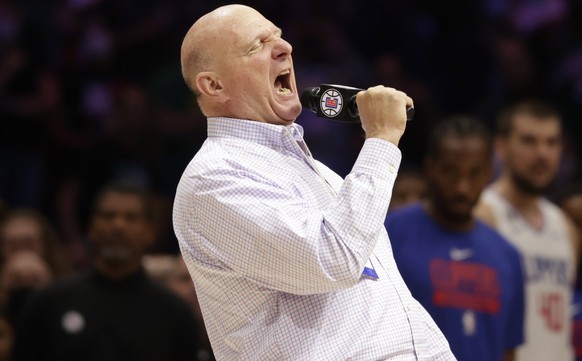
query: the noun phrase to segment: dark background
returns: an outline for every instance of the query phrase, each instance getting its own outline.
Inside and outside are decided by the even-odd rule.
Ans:
[[[184,0],[0,0],[0,199],[5,210],[26,207],[41,210],[55,224],[66,244],[83,246],[86,217],[95,191],[110,180],[129,179],[148,188],[155,194],[159,206],[160,252],[177,250],[171,227],[171,205],[180,174],[205,139],[206,123],[181,78],[179,59],[181,40],[192,23],[203,14],[228,2]],[[566,145],[563,162],[555,187],[581,180],[580,153],[582,102],[582,0],[474,0],[468,1],[394,0],[324,1],[304,0],[282,1],[246,1],[283,29],[285,39],[292,44],[299,89],[324,83],[342,84],[365,88],[379,83],[406,91],[415,101],[416,113],[401,142],[404,166],[421,164],[428,129],[445,116],[462,113],[477,117],[493,128],[496,113],[508,102],[528,96],[539,97],[557,106],[565,120]],[[364,136],[359,126],[315,118],[312,112],[305,110],[297,121],[306,128],[306,139],[314,155],[342,175],[349,173]]]

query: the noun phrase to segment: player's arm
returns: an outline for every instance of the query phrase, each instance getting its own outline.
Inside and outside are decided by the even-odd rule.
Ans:
[[[490,206],[481,200],[476,206],[473,211],[474,216],[480,219],[481,220],[485,223],[494,228],[496,228],[496,224],[494,214]]]

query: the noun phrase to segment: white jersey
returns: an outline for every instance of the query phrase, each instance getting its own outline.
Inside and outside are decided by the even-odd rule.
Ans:
[[[526,305],[525,330],[525,343],[517,349],[517,361],[573,361],[573,353],[571,343],[571,316],[572,289],[575,273],[575,262],[567,223],[559,208],[544,198],[537,202],[543,217],[543,226],[536,230],[504,197],[489,187],[482,195],[482,200],[492,209],[498,231],[508,239],[521,253],[524,266]]]

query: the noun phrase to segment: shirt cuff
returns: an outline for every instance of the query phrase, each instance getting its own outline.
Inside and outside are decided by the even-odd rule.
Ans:
[[[378,138],[368,138],[365,141],[352,170],[352,172],[359,173],[367,173],[376,175],[386,179],[391,178],[395,179],[401,162],[402,156],[400,149],[392,143]]]

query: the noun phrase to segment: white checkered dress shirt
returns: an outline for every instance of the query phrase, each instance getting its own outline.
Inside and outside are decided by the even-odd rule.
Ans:
[[[173,217],[174,227],[183,256],[192,275],[215,356],[220,360],[454,360],[446,340],[429,315],[411,295],[396,268],[387,234],[383,225],[401,156],[397,146],[379,139],[367,139],[351,172],[345,180],[302,150],[302,129],[299,125],[284,126],[226,118],[209,118],[207,140],[187,167],[177,188]],[[378,279],[363,274],[365,265],[376,271]]]

